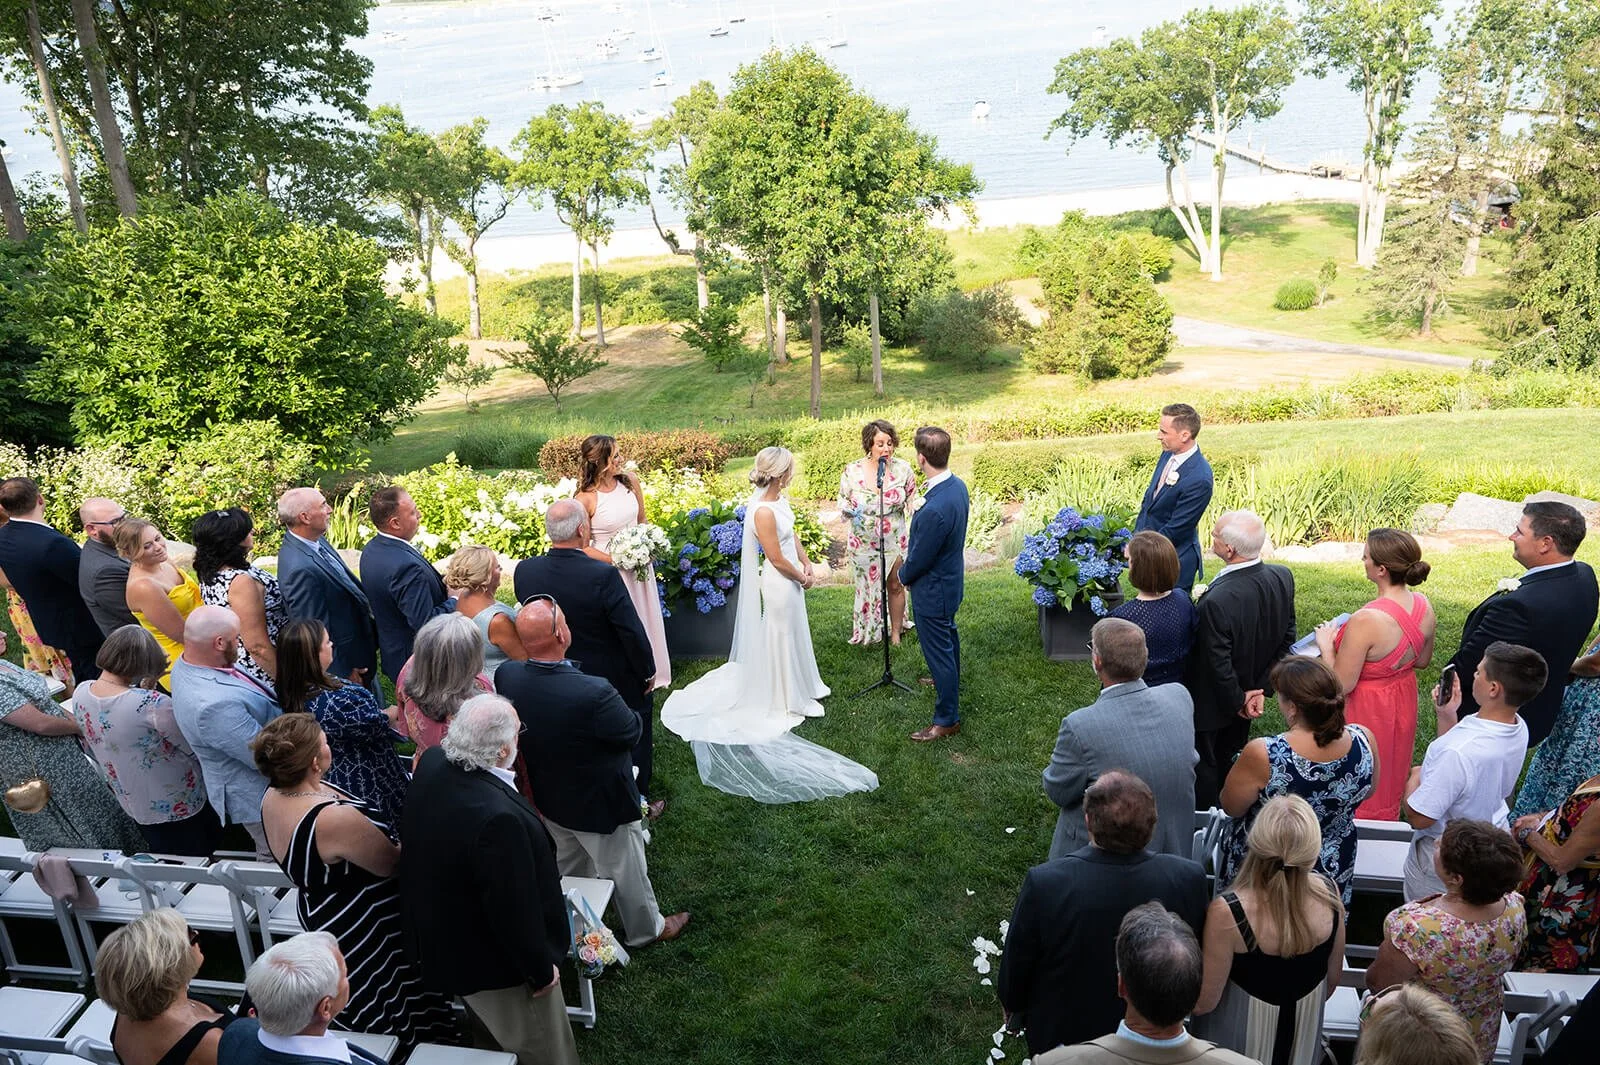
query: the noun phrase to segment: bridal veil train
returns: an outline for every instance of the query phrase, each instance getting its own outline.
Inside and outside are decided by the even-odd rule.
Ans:
[[[662,709],[662,724],[692,745],[702,781],[708,786],[765,803],[789,803],[876,789],[879,780],[870,769],[790,732],[807,717],[823,715],[819,700],[829,694],[815,663],[802,588],[769,565],[760,565],[755,530],[757,508],[771,508],[784,557],[798,567],[792,511],[786,499],[766,500],[759,488],[746,505],[734,635],[729,662],[669,696]]]

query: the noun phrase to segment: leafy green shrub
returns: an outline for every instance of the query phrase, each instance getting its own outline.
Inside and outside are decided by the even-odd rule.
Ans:
[[[489,476],[460,464],[452,453],[443,463],[393,477],[393,483],[403,486],[416,502],[422,521],[413,543],[430,561],[436,561],[471,543],[489,547],[512,558],[524,558],[543,552],[548,546],[543,527],[543,512],[554,501],[572,494],[575,484],[546,484],[533,476],[515,472]],[[363,543],[373,532],[358,521],[357,532]],[[337,544],[345,548],[361,544]]]
[[[77,510],[83,498],[101,496],[115,500],[131,514],[146,517],[166,529],[160,514],[156,480],[138,461],[133,450],[123,445],[115,444],[77,448],[40,448],[31,455],[13,443],[0,441],[0,477],[27,476],[38,484],[45,499],[47,522],[56,529],[66,531],[79,528]]]
[[[309,444],[289,438],[274,423],[250,421],[222,425],[212,433],[182,443],[170,456],[150,456],[148,468],[158,479],[156,490],[165,531],[187,541],[194,520],[210,510],[238,506],[250,512],[254,520],[257,550],[265,554],[275,551],[283,536],[275,516],[276,498],[285,490],[311,481],[315,451]]]
[[[718,373],[733,363],[745,349],[738,309],[713,295],[705,309],[681,324],[678,335],[686,344],[700,351]]]
[[[1284,283],[1277,291],[1274,298],[1274,307],[1279,310],[1295,311],[1309,309],[1318,303],[1318,290],[1317,283],[1308,279],[1296,278]]]
[[[1023,524],[1030,529],[1046,524],[1063,508],[1071,507],[1085,514],[1121,512],[1141,499],[1149,476],[1127,466],[1076,456],[1063,458],[1045,478],[1041,487],[1023,499]]]
[[[540,452],[549,439],[548,434],[513,422],[501,421],[489,421],[470,426],[457,437],[454,451],[460,462],[473,468],[520,469],[538,468]]]
[[[860,383],[863,378],[863,373],[871,366],[871,330],[866,324],[856,323],[845,327],[843,338],[843,361],[853,369],[853,381]]]
[[[1321,306],[1327,301],[1329,289],[1338,276],[1337,262],[1329,256],[1320,266],[1318,275],[1316,305]]]
[[[516,330],[515,338],[525,344],[525,348],[496,348],[490,350],[514,370],[533,376],[542,382],[559,410],[561,393],[572,383],[607,365],[606,361],[598,357],[596,346],[580,343],[572,338],[567,330],[550,317],[535,315],[525,320]]]
[[[863,457],[859,435],[846,432],[816,437],[795,451],[798,472],[789,494],[796,499],[835,499],[844,468],[848,463]]]
[[[635,462],[641,470],[652,470],[663,466],[694,469],[706,473],[719,473],[732,452],[724,441],[716,435],[702,430],[681,429],[655,432],[626,432],[615,434],[618,449],[625,459]],[[587,434],[575,434],[552,439],[540,448],[538,466],[548,477],[577,477],[581,471],[581,445]]]
[[[974,369],[981,369],[986,358],[1001,341],[1000,329],[990,315],[997,310],[997,300],[986,290],[970,295],[952,287],[943,291],[924,294],[913,302],[909,316],[910,333],[917,342],[926,358],[936,361],[967,360]]]
[[[1090,235],[1078,240],[1062,241],[1041,269],[1040,279],[1050,317],[1045,327],[1030,337],[1023,349],[1026,364],[1039,373],[1076,373],[1090,380],[1145,376],[1160,367],[1174,343],[1171,306],[1157,290],[1142,262],[1138,241],[1130,236],[1109,237]]]
[[[1415,456],[1380,456],[1335,454],[1288,458],[1275,457],[1219,474],[1211,507],[1211,517],[1230,509],[1249,508],[1261,516],[1275,545],[1314,543],[1323,540],[1357,541],[1375,526],[1407,527],[1417,507],[1427,501],[1428,473]]]
[[[965,543],[967,548],[981,552],[991,552],[995,550],[997,537],[1004,523],[1004,517],[1001,500],[986,492],[974,490],[970,495],[967,528]]]
[[[781,423],[756,423],[722,430],[718,434],[728,449],[730,456],[744,456],[753,455],[768,446],[785,446],[788,433]]]

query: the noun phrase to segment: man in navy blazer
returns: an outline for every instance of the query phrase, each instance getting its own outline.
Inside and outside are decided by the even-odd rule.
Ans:
[[[933,724],[912,734],[913,741],[926,742],[944,738],[960,732],[958,701],[960,665],[959,637],[954,619],[964,595],[964,552],[969,500],[966,485],[948,471],[951,436],[941,428],[925,427],[916,431],[914,443],[917,464],[925,479],[923,503],[913,516],[907,550],[899,571],[901,583],[910,590],[918,637],[936,694]]]
[[[80,683],[100,676],[95,661],[104,637],[79,592],[80,549],[77,543],[45,524],[44,501],[35,482],[23,476],[0,481],[0,507],[10,519],[0,528],[0,568],[26,606],[41,642],[64,653],[71,663],[74,679]]]
[[[1162,408],[1157,436],[1164,450],[1144,495],[1134,531],[1155,530],[1168,538],[1177,550],[1180,562],[1179,587],[1189,593],[1201,572],[1202,556],[1198,527],[1213,495],[1213,471],[1196,443],[1201,424],[1198,413],[1189,404],[1175,403]]]
[[[1527,502],[1517,527],[1510,536],[1515,559],[1526,570],[1512,591],[1497,591],[1468,614],[1458,651],[1452,659],[1462,696],[1461,717],[1479,709],[1471,691],[1473,676],[1488,644],[1499,640],[1531,648],[1542,656],[1550,669],[1542,692],[1518,711],[1528,727],[1530,748],[1545,739],[1552,730],[1571,668],[1597,617],[1597,581],[1591,566],[1573,559],[1586,534],[1583,516],[1570,505],[1556,501]]]
[[[375,619],[384,674],[393,682],[412,653],[416,632],[433,617],[448,613],[455,608],[456,600],[448,592],[437,571],[411,542],[420,525],[420,513],[408,492],[397,486],[388,486],[375,492],[369,504],[369,517],[377,534],[362,549],[359,574]]]
[[[275,944],[256,959],[246,973],[245,988],[256,1017],[236,1020],[224,1028],[217,1050],[218,1065],[387,1065],[382,1059],[328,1031],[350,999],[348,968],[336,938],[329,932],[305,932]]]
[[[334,655],[330,670],[334,675],[367,687],[383,699],[377,677],[378,634],[372,608],[362,584],[325,537],[331,510],[321,491],[312,486],[290,489],[278,500],[277,515],[287,531],[278,554],[277,577],[291,618],[314,618],[324,625],[333,641]]]

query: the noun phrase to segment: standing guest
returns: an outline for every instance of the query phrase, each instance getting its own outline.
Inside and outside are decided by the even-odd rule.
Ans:
[[[445,575],[446,586],[459,590],[455,611],[474,622],[484,646],[484,673],[491,678],[499,665],[509,660],[523,661],[528,657],[516,633],[514,608],[498,601],[495,594],[501,584],[502,574],[497,553],[488,547],[468,546],[458,550],[448,562]]]
[[[411,496],[397,485],[376,490],[369,503],[369,518],[377,532],[362,550],[360,564],[361,579],[375,618],[384,673],[393,683],[411,654],[416,633],[430,618],[453,611],[456,604],[436,570],[411,542],[420,527],[420,514]]]
[[[1411,770],[1405,791],[1406,820],[1416,831],[1404,866],[1406,899],[1413,901],[1445,889],[1435,874],[1434,851],[1449,822],[1458,819],[1489,821],[1502,830],[1510,829],[1508,803],[1527,754],[1528,730],[1517,709],[1542,690],[1547,680],[1544,660],[1532,649],[1496,641],[1483,651],[1470,685],[1478,712],[1456,720],[1466,694],[1458,682],[1450,700],[1442,704],[1434,691],[1439,736],[1429,744],[1421,765]]]
[[[26,605],[32,623],[44,645],[59,650],[67,657],[77,682],[96,676],[94,661],[103,637],[79,592],[78,578],[81,550],[74,541],[51,528],[45,523],[44,500],[35,482],[27,478],[15,477],[0,482],[0,507],[10,519],[0,526],[0,569]]]
[[[1535,751],[1512,809],[1512,817],[1554,809],[1587,777],[1600,770],[1600,643],[1595,643],[1583,657],[1574,661],[1551,734]]]
[[[279,646],[279,701],[285,713],[303,712],[312,715],[323,730],[334,756],[326,775],[327,783],[369,804],[385,825],[398,826],[408,779],[395,752],[397,707],[383,708],[369,690],[330,673],[333,656],[332,640],[320,622],[313,619],[296,619],[282,630]]]
[[[1186,665],[1185,683],[1194,699],[1197,753],[1196,800],[1199,809],[1218,805],[1222,783],[1248,739],[1251,723],[1263,712],[1269,672],[1289,651],[1296,639],[1293,573],[1285,567],[1260,561],[1267,536],[1261,518],[1246,509],[1224,513],[1212,529],[1212,552],[1225,564],[1199,599],[1196,639]]]
[[[306,487],[290,489],[278,500],[277,515],[286,532],[278,557],[278,578],[290,617],[318,619],[333,637],[335,653],[332,671],[338,676],[369,688],[379,699],[383,698],[377,671],[378,640],[376,623],[364,586],[325,537],[332,510],[319,489]]]
[[[402,732],[416,743],[418,757],[424,751],[441,743],[450,726],[451,719],[462,704],[476,694],[494,692],[492,678],[485,673],[483,641],[477,627],[459,614],[452,613],[432,619],[418,632],[412,656],[402,668],[397,686],[399,713],[397,724]]]
[[[126,586],[129,563],[116,553],[114,537],[116,528],[127,516],[125,508],[109,499],[91,497],[82,502],[78,511],[87,538],[81,550],[78,575],[79,593],[103,635],[107,636],[118,627],[137,623],[126,603]]]
[[[1479,1053],[1472,1032],[1459,1014],[1444,999],[1414,983],[1395,984],[1369,996],[1364,1003],[1360,1037],[1355,1052],[1355,1065],[1479,1065]],[[1548,1051],[1541,1061],[1552,1065]]]
[[[209,857],[221,843],[221,825],[214,810],[207,805],[201,766],[177,724],[170,696],[154,688],[154,679],[166,666],[165,654],[152,636],[137,624],[130,624],[109,633],[97,659],[101,676],[75,689],[72,701],[73,711],[89,750],[102,767],[120,806],[138,825],[152,849],[160,853]]]
[[[100,848],[131,852],[146,850],[146,841],[133,820],[129,818],[78,744],[80,730],[75,718],[52,700],[46,682],[37,674],[0,659],[0,791],[4,792],[5,813],[28,851],[44,851],[56,847]],[[0,632],[0,656],[6,651],[4,634]]]
[[[891,644],[899,645],[906,622],[906,593],[898,575],[899,563],[906,555],[910,517],[916,505],[917,491],[915,472],[910,463],[893,455],[900,441],[892,424],[882,418],[868,422],[862,429],[862,446],[866,456],[846,465],[841,475],[837,505],[850,522],[847,545],[855,588],[850,645],[868,645],[883,639],[883,606],[879,552],[887,569],[888,605]]]
[[[1078,1043],[1114,1032],[1120,1015],[1115,929],[1132,908],[1153,899],[1174,910],[1192,931],[1202,928],[1210,891],[1204,870],[1190,859],[1147,851],[1158,817],[1151,788],[1131,773],[1114,770],[1101,775],[1088,790],[1083,803],[1090,843],[1070,855],[1034,867],[1026,874],[1006,936],[997,985],[1009,1031],[1025,1030],[1030,1053],[1036,1056],[1061,1044]],[[1179,1015],[1180,1021],[1198,996],[1200,982],[1197,945],[1195,992]]]
[[[517,622],[524,644],[531,649],[528,662],[504,664],[496,675],[497,691],[512,702],[523,724],[519,744],[533,790],[533,800],[556,844],[557,862],[564,875],[610,879],[616,883],[616,903],[629,947],[678,938],[690,917],[686,911],[663,917],[648,875],[639,791],[633,778],[630,754],[640,727],[637,717],[605,679],[584,675],[566,657],[572,637],[559,604],[536,598],[520,609]]]
[[[1087,789],[1102,773],[1120,767],[1155,785],[1158,816],[1152,851],[1186,857],[1192,850],[1194,779],[1193,707],[1189,695],[1179,684],[1152,688],[1141,678],[1146,657],[1144,633],[1131,621],[1108,617],[1096,623],[1091,631],[1091,662],[1103,689],[1095,703],[1063,718],[1053,755],[1043,774],[1043,789],[1060,810],[1048,858],[1053,860],[1075,852],[1089,842],[1082,808]]]
[[[1430,569],[1414,536],[1402,530],[1382,528],[1369,531],[1362,559],[1367,578],[1380,594],[1341,625],[1329,622],[1317,627],[1314,640],[1321,656],[1339,678],[1346,700],[1345,719],[1365,727],[1374,737],[1380,763],[1393,769],[1384,776],[1383,785],[1356,813],[1362,819],[1397,820],[1406,779],[1398,768],[1410,765],[1414,752],[1418,704],[1417,670],[1426,668],[1432,660],[1436,619],[1427,598],[1408,587],[1424,582]]]
[[[1249,830],[1247,854],[1231,886],[1210,904],[1204,929],[1205,982],[1194,1012],[1207,1018],[1194,1028],[1207,1038],[1270,1065],[1313,1065],[1322,1058],[1321,1031],[1324,1001],[1338,988],[1344,961],[1345,913],[1336,887],[1316,870],[1322,841],[1317,816],[1299,796],[1285,795],[1268,801]]]
[[[468,1012],[504,1050],[517,1054],[519,1065],[576,1065],[577,1053],[561,990],[560,963],[571,951],[572,937],[552,840],[543,822],[512,785],[510,766],[517,757],[519,720],[509,701],[485,695],[465,704],[441,750],[429,750],[421,759],[407,797],[400,874],[403,927],[408,956],[420,964],[426,986],[445,995],[463,997]]]
[[[1196,443],[1201,424],[1199,414],[1189,404],[1175,403],[1162,408],[1157,434],[1163,452],[1142,500],[1134,532],[1150,530],[1162,534],[1174,545],[1180,560],[1180,572],[1176,586],[1189,593],[1202,572],[1202,552],[1197,528],[1210,503],[1213,492],[1213,471]]]
[[[155,637],[167,656],[167,668],[159,679],[162,686],[170,690],[170,672],[182,652],[185,620],[194,609],[202,604],[201,589],[195,580],[169,560],[165,538],[152,523],[129,517],[119,525],[114,539],[120,556],[130,561],[125,599],[137,621]]]
[[[922,652],[931,675],[923,681],[935,687],[936,697],[932,724],[910,735],[914,742],[930,742],[958,734],[961,727],[959,708],[960,648],[955,618],[964,597],[964,554],[969,501],[967,485],[948,471],[951,435],[936,426],[917,429],[914,439],[917,466],[924,477],[923,506],[919,509],[899,572],[900,583],[914,591],[913,606]]]
[[[1584,781],[1553,811],[1524,814],[1513,823],[1513,835],[1525,849],[1524,873],[1518,889],[1527,906],[1528,940],[1517,968],[1536,971],[1568,971],[1593,967],[1596,935],[1600,933],[1600,802],[1600,773]]]
[[[205,604],[229,608],[240,618],[241,634],[237,668],[272,692],[277,671],[275,646],[280,632],[289,619],[277,577],[250,563],[250,553],[254,544],[253,521],[245,510],[238,507],[204,513],[192,524],[191,535],[195,549],[195,570]]]
[[[1111,616],[1132,622],[1144,631],[1149,658],[1143,678],[1151,686],[1181,683],[1186,661],[1193,643],[1197,621],[1197,611],[1187,592],[1176,587],[1180,571],[1178,555],[1171,542],[1159,532],[1143,531],[1134,534],[1125,548],[1129,564],[1129,582],[1137,591],[1136,597],[1121,604],[1111,612]]]
[[[1370,733],[1360,725],[1347,725],[1343,713],[1344,701],[1337,677],[1319,660],[1294,655],[1273,668],[1269,681],[1278,692],[1281,712],[1288,727],[1283,734],[1251,740],[1229,774],[1221,795],[1222,808],[1232,818],[1224,838],[1224,860],[1218,881],[1231,883],[1247,858],[1250,827],[1265,805],[1275,796],[1293,794],[1309,803],[1319,822],[1322,843],[1317,871],[1336,883],[1346,907],[1352,896],[1357,844],[1355,813],[1358,805],[1372,793],[1382,773]]]
[[[519,562],[514,574],[515,598],[523,604],[536,595],[548,596],[568,606],[565,615],[571,628],[571,657],[583,672],[606,679],[639,718],[642,727],[632,754],[640,792],[648,797],[652,781],[654,712],[650,693],[654,686],[655,657],[647,635],[618,570],[585,554],[591,535],[588,516],[581,503],[570,498],[552,503],[546,513],[546,532],[551,544],[546,554]],[[651,805],[651,819],[658,817],[665,806],[664,799]]]
[[[1433,859],[1445,892],[1401,905],[1384,919],[1384,937],[1377,957],[1365,973],[1369,991],[1414,981],[1445,999],[1468,1021],[1483,1064],[1493,1060],[1503,1011],[1502,979],[1514,966],[1526,936],[1524,903],[1515,890],[1522,866],[1520,850],[1505,830],[1483,821],[1457,819],[1445,830]]]
[[[64,686],[71,686],[73,682],[72,670],[66,656],[57,649],[46,646],[37,634],[26,606],[20,595],[0,570],[0,588],[5,591],[8,617],[20,643],[26,668],[54,679]],[[0,511],[0,527],[5,524],[4,514]]]
[[[346,1028],[353,991],[350,970],[336,937],[325,932],[305,932],[273,945],[253,962],[245,976],[245,997],[251,1002],[256,1024],[235,1023],[227,1028],[218,1046],[218,1065],[303,1065],[341,1063],[348,1065],[385,1065],[382,1059],[330,1032],[335,1023]]]
[[[284,714],[264,727],[252,743],[256,764],[271,786],[262,801],[263,825],[275,860],[298,889],[297,916],[305,929],[329,933],[346,946],[350,997],[342,1024],[355,1031],[394,1034],[407,1048],[418,1042],[452,1038],[455,1028],[447,999],[425,989],[415,966],[403,958],[398,872],[400,850],[394,826],[382,820],[375,809],[325,781],[333,758],[324,732],[308,714]]]
[[[257,770],[250,743],[264,725],[282,713],[278,703],[260,685],[235,668],[239,630],[238,618],[225,608],[202,606],[195,608],[185,623],[184,651],[172,669],[173,710],[180,730],[199,760],[209,802],[223,824],[242,824],[254,841],[258,855],[265,859],[271,854],[260,821],[260,807],[267,783]]]
[[[613,437],[591,434],[581,445],[582,466],[576,498],[584,507],[591,524],[590,554],[609,564],[612,560],[607,551],[612,537],[622,530],[646,521],[646,510],[641,483],[636,474],[627,473]],[[645,580],[639,580],[632,573],[618,570],[650,642],[654,667],[654,689],[666,689],[671,685],[671,665],[666,642],[660,592],[652,564]]]
[[[221,1032],[238,1019],[223,1002],[191,995],[188,987],[205,960],[198,935],[174,908],[164,907],[145,912],[129,923],[115,928],[101,943],[93,964],[97,996],[116,1013],[108,1040],[122,1065],[215,1065]]]
[[[1520,522],[1511,535],[1514,559],[1526,570],[1519,580],[1501,581],[1502,587],[1469,613],[1457,652],[1451,660],[1461,681],[1472,676],[1487,646],[1496,640],[1536,650],[1549,667],[1545,686],[1522,709],[1531,747],[1540,743],[1551,733],[1569,672],[1595,622],[1600,601],[1595,575],[1589,565],[1572,559],[1585,536],[1585,520],[1575,508],[1560,502],[1532,502],[1525,504]],[[1474,697],[1469,691],[1462,702],[1462,712],[1468,715],[1478,708]]]
[[[1185,1063],[1200,1065],[1259,1065],[1254,1060],[1189,1035],[1183,1023],[1193,1009],[1202,987],[1202,954],[1195,935],[1183,917],[1166,910],[1158,901],[1133,907],[1121,920],[1115,941],[1116,991],[1126,1004],[1125,1014],[1114,1032],[1077,1045],[1057,1048],[1032,1059],[1042,1065],[1159,1065]]]

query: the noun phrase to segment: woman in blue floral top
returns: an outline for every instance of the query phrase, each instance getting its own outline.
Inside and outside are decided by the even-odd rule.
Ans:
[[[397,707],[382,708],[369,690],[328,674],[333,656],[332,640],[324,626],[314,619],[292,621],[281,630],[277,648],[279,701],[285,713],[303,712],[312,714],[324,731],[334,760],[324,780],[373,807],[387,825],[398,826],[409,777],[395,751],[395,742],[404,738],[393,729],[398,713]]]
[[[1318,659],[1291,655],[1274,667],[1268,679],[1289,729],[1280,735],[1255,739],[1247,745],[1228,775],[1221,794],[1221,806],[1234,820],[1228,828],[1218,883],[1230,883],[1246,855],[1246,836],[1258,812],[1272,796],[1297,794],[1312,806],[1322,830],[1322,846],[1318,869],[1338,886],[1346,908],[1351,902],[1357,841],[1354,819],[1356,806],[1374,792],[1379,770],[1373,739],[1364,727],[1344,723],[1342,687],[1336,675]]]

